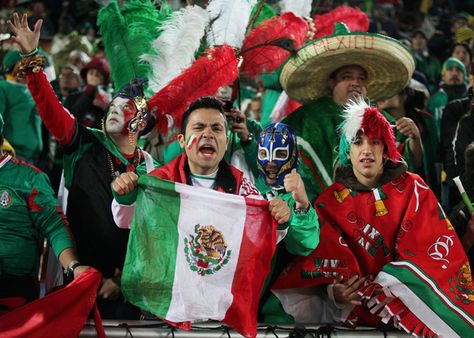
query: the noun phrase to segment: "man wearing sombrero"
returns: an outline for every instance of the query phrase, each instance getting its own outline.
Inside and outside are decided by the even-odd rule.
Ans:
[[[374,101],[393,96],[407,85],[415,68],[414,60],[408,50],[396,40],[382,35],[356,32],[351,34],[343,23],[336,23],[334,34],[312,41],[299,49],[296,56],[289,59],[283,67],[280,76],[281,85],[290,97],[304,105],[282,122],[292,126],[298,136],[302,164],[300,168],[303,177],[307,183],[308,192],[311,201],[333,182],[333,168],[336,160],[338,140],[335,127],[341,122],[342,106],[347,100],[359,95]]]

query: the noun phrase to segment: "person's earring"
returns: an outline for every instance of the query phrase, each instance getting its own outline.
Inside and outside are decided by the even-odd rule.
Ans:
[[[134,137],[135,133],[131,132],[129,128],[128,130],[128,134],[129,142],[132,147],[135,147],[136,145],[136,141]]]

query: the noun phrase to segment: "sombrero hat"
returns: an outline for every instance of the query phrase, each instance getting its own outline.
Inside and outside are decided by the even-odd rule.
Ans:
[[[300,48],[295,56],[288,59],[282,69],[280,76],[280,83],[290,98],[301,103],[312,101],[324,96],[331,94],[328,85],[328,79],[334,71],[344,66],[353,65],[358,65],[366,70],[368,77],[368,97],[373,100],[382,100],[393,96],[407,85],[415,69],[415,62],[409,51],[400,42],[389,37],[378,34],[357,32],[351,33],[343,23],[337,22],[335,26],[335,33],[312,41]]]

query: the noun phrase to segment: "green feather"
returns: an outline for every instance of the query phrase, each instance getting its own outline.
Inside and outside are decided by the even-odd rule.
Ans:
[[[253,28],[257,27],[259,23],[266,20],[276,16],[278,15],[276,13],[271,6],[265,3],[254,24],[253,23]],[[252,18],[253,14],[257,7],[257,5],[255,5],[252,9],[250,16]]]
[[[161,10],[157,10],[151,0],[131,0],[127,2],[120,8],[116,0],[99,10],[97,23],[103,38],[106,55],[110,65],[112,79],[117,90],[127,84],[133,78],[146,78],[149,70],[149,65],[138,61],[141,55],[149,52],[151,47],[151,41],[157,38],[160,32],[159,28],[163,22],[171,12],[170,7],[166,5],[161,7]]]

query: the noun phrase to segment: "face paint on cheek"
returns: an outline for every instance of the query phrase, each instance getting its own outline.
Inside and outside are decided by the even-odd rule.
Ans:
[[[188,139],[186,143],[186,148],[189,149],[190,149],[196,144],[197,140],[197,139],[194,134],[191,134]]]

